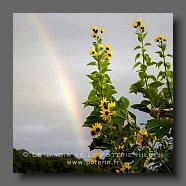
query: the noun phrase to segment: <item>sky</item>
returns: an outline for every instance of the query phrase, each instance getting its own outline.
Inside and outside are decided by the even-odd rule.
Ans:
[[[134,28],[131,26],[136,18],[141,18],[145,25],[148,33],[147,41],[154,44],[150,47],[149,53],[155,61],[158,59],[156,55],[150,51],[157,52],[157,46],[153,40],[156,35],[162,34],[168,36],[168,52],[172,53],[173,49],[173,15],[169,13],[67,13],[14,13],[13,20],[13,146],[18,149],[23,148],[36,153],[76,153],[76,157],[81,153],[88,154],[89,150],[88,146],[91,141],[91,136],[88,128],[82,128],[83,122],[92,110],[91,108],[83,108],[83,103],[86,99],[92,87],[86,74],[92,72],[94,67],[87,67],[86,64],[92,60],[89,54],[92,41],[90,27],[94,25],[104,28],[103,41],[104,44],[111,44],[113,49],[113,56],[110,67],[113,70],[109,73],[112,82],[118,93],[114,96],[117,100],[120,96],[124,96],[129,99],[131,104],[138,103],[141,98],[129,92],[130,85],[136,82],[138,78],[136,71],[132,69],[136,52],[132,50],[137,45],[137,41]],[[136,114],[138,123],[145,122],[150,116],[139,111],[131,110]]]

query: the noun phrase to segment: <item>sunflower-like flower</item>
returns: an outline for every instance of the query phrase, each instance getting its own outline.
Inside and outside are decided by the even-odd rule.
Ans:
[[[93,130],[97,133],[98,133],[102,130],[102,126],[101,123],[97,123],[99,122],[95,123],[96,124],[92,125],[92,130]]]
[[[96,154],[95,152],[91,158],[91,161],[96,162],[100,159],[101,155],[101,152],[97,151]]]
[[[140,27],[139,27],[142,32],[144,32],[145,28],[145,25],[143,24],[141,24]]]
[[[96,53],[95,49],[91,49],[89,52],[90,55],[92,56],[96,56],[97,55],[97,51]]]
[[[98,35],[96,33],[92,33],[92,35],[90,35],[94,38],[97,38]]]
[[[110,121],[112,116],[112,112],[108,109],[104,109],[100,111],[101,115],[101,117],[105,120],[109,120]]]
[[[124,145],[118,145],[120,146],[116,147],[117,152],[122,153],[124,149]]]
[[[105,45],[106,52],[111,51],[112,50],[112,46],[110,44],[106,44],[108,45]]]
[[[91,29],[93,32],[93,33],[97,34],[99,30],[98,29],[96,26],[92,26]]]
[[[136,143],[141,146],[142,146],[143,140],[142,136],[138,133],[136,133],[135,136]]]
[[[123,137],[124,144],[127,140],[129,139],[127,137]]]
[[[108,103],[108,108],[111,109],[116,107],[116,103],[111,101],[112,102]]]
[[[109,51],[105,54],[110,58],[112,57],[112,53],[113,52]]]
[[[102,44],[98,44],[98,48],[101,52],[104,48],[104,45]]]
[[[159,35],[157,36],[153,39],[157,42],[163,42],[164,40],[164,42],[168,40],[168,38],[167,37],[162,35]]]
[[[131,172],[131,167],[129,163],[127,162],[125,162],[122,166],[121,168],[117,169],[116,170],[117,173],[126,173]]]
[[[140,129],[139,132],[139,134],[143,136],[143,137],[147,137],[148,135],[148,133],[146,129]]]
[[[103,28],[99,28],[99,31],[102,35],[104,33],[104,29]]]
[[[99,107],[100,105],[101,110],[106,109],[108,109],[108,103],[107,98],[103,97],[101,101]]]
[[[106,55],[104,56],[104,60],[109,61],[111,57],[108,56],[106,52]]]
[[[135,28],[137,28],[142,25],[142,23],[141,18],[139,18],[135,20],[132,26]]]
[[[144,162],[144,167],[146,167],[153,161],[152,156],[150,153],[149,154],[145,161]]]
[[[123,168],[119,168],[115,170],[117,171],[115,172],[120,173],[124,173],[124,172]]]

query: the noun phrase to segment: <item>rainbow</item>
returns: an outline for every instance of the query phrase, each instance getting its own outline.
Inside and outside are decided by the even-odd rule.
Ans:
[[[37,14],[28,14],[26,15],[29,20],[37,33],[38,33],[44,48],[45,48],[49,58],[51,60],[53,68],[54,68],[59,83],[60,89],[63,99],[64,104],[70,115],[72,122],[71,122],[73,126],[71,126],[75,132],[76,137],[75,135],[74,139],[78,137],[78,142],[80,151],[83,152],[87,152],[87,144],[85,144],[85,138],[86,140],[85,134],[82,127],[83,122],[82,118],[81,109],[79,105],[78,97],[77,92],[76,92],[72,81],[70,77],[68,77],[68,73],[65,70],[65,63],[64,65],[63,60],[61,57],[60,53],[57,48],[51,37],[44,24]]]

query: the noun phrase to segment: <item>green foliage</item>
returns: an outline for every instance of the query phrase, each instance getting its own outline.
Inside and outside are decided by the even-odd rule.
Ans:
[[[111,58],[106,57],[109,51],[111,54],[111,46],[109,45],[102,50],[99,48],[102,43],[101,35],[96,33],[95,41],[92,43],[97,54],[92,56],[95,61],[88,64],[96,67],[97,71],[92,72],[88,76],[92,81],[92,89],[88,95],[88,99],[84,102],[84,107],[89,106],[93,107],[93,110],[85,121],[83,127],[89,127],[92,135],[92,141],[90,145],[90,150],[96,149],[109,150],[110,154],[117,153],[121,154],[126,153],[131,155],[130,157],[126,156],[119,156],[114,157],[110,156],[110,161],[114,163],[116,161],[120,162],[113,168],[112,172],[124,173],[128,172],[139,173],[173,173],[173,167],[172,155],[173,147],[172,133],[173,123],[173,74],[170,61],[168,62],[166,57],[172,57],[172,54],[166,54],[167,43],[166,45],[167,38],[164,36],[159,36],[155,39],[158,43],[157,46],[159,50],[155,52],[160,57],[160,61],[154,61],[148,53],[147,48],[149,49],[152,44],[146,41],[147,33],[140,19],[137,19],[133,25],[136,30],[136,34],[138,43],[134,49],[137,53],[135,56],[135,63],[133,68],[137,69],[139,79],[130,86],[130,93],[141,94],[142,98],[141,102],[131,105],[128,99],[123,96],[117,100],[112,96],[117,92],[112,84],[111,80],[108,73]],[[131,112],[129,107],[149,114],[149,118],[145,123],[138,124],[136,116]],[[150,72],[155,72],[155,69],[159,72],[151,74]],[[163,152],[164,157],[160,156]]]

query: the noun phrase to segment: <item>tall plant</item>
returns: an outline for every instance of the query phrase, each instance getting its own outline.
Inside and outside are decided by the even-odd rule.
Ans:
[[[109,160],[109,165],[104,164],[104,167],[107,167],[113,171],[118,173],[139,172],[144,173],[148,168],[148,171],[166,172],[172,172],[172,162],[170,162],[172,154],[172,138],[171,134],[173,113],[172,103],[173,99],[173,74],[171,70],[171,66],[169,62],[167,62],[166,58],[171,56],[170,54],[166,54],[166,42],[167,38],[164,36],[159,36],[155,38],[158,43],[159,51],[157,52],[162,60],[158,62],[152,62],[150,56],[147,52],[146,47],[152,44],[145,42],[145,40],[147,33],[140,19],[137,19],[133,25],[136,29],[136,33],[139,43],[134,49],[141,51],[136,54],[134,68],[138,68],[139,80],[131,86],[130,91],[132,93],[141,94],[145,98],[138,104],[132,105],[131,107],[147,113],[154,119],[147,120],[142,129],[136,122],[136,116],[130,111],[128,109],[130,103],[128,99],[122,96],[119,100],[116,100],[113,95],[117,93],[108,73],[110,71],[109,67],[112,56],[112,46],[108,44],[104,45],[102,42],[102,35],[104,30],[96,27],[92,27],[93,47],[90,51],[90,55],[94,59],[86,65],[90,66],[94,66],[96,70],[87,75],[91,80],[92,88],[87,99],[84,103],[84,107],[88,106],[92,107],[92,111],[84,123],[83,127],[89,127],[92,137],[92,141],[90,145],[90,150],[98,149],[103,150],[109,150],[109,155],[101,159],[101,152],[96,152],[92,158],[92,162],[97,166],[99,161]],[[163,64],[164,70],[159,71],[158,76],[147,73],[148,68],[155,66],[159,69]],[[166,154],[167,157],[162,157],[160,153]]]

